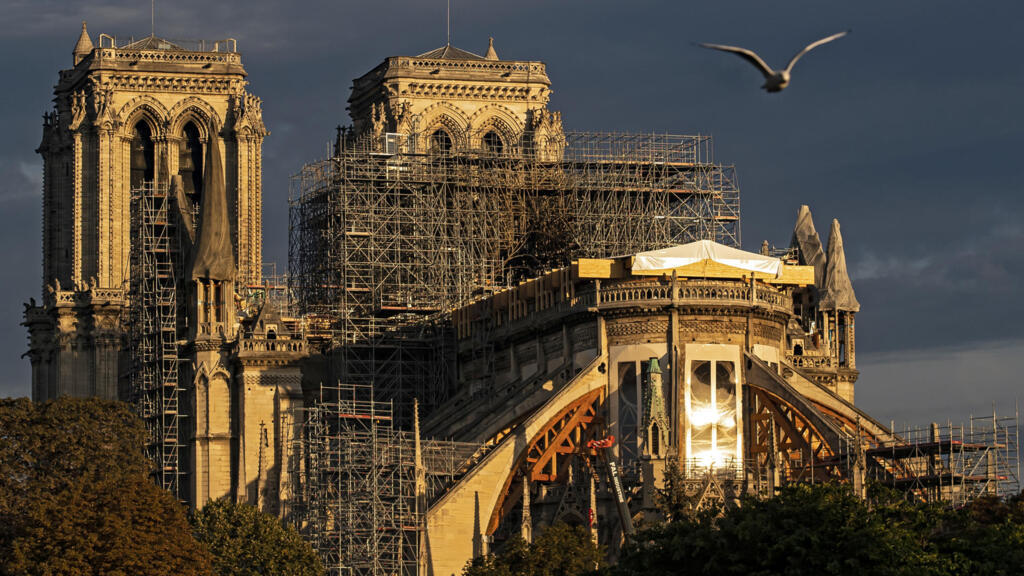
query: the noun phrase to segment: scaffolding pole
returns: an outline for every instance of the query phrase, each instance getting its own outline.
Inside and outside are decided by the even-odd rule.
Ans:
[[[906,428],[890,441],[864,450],[864,454],[872,465],[868,471],[870,476],[882,484],[904,492],[912,499],[929,502],[940,502],[955,506],[962,506],[982,496],[1008,497],[1020,491],[1019,432],[1019,416],[999,417],[994,411],[991,416],[971,416],[967,423],[955,424],[949,421],[943,424],[935,423],[922,427]]]
[[[186,418],[185,404],[181,400],[182,389],[179,383],[178,327],[179,303],[177,298],[181,265],[175,214],[167,185],[147,181],[131,195],[131,234],[132,238],[129,317],[130,333],[130,398],[147,427],[147,453],[154,465],[154,474],[159,485],[181,500],[186,500],[186,487],[182,479],[186,469],[183,462],[182,425]]]
[[[394,400],[397,421],[406,428],[411,420],[411,397],[419,398],[424,416],[447,400],[451,382],[444,366],[450,363],[450,352],[444,348],[443,323],[423,322],[475,298],[483,297],[579,257],[606,257],[665,247],[704,238],[739,246],[739,193],[733,168],[713,163],[710,137],[655,134],[568,133],[555,161],[523,144],[514,149],[416,153],[417,134],[380,143],[366,138],[341,142],[330,159],[308,164],[293,178],[290,197],[289,288],[297,303],[297,312],[323,328],[338,345],[331,378],[349,383],[373,382],[379,398]]]
[[[306,484],[300,491],[302,504],[296,507],[297,518],[331,575],[376,576],[416,575],[422,558],[424,521],[427,504],[460,478],[485,454],[486,448],[477,444],[433,440],[416,442],[415,433],[395,429],[392,402],[375,401],[373,385],[339,385],[321,387],[321,396],[308,411],[304,443]]]

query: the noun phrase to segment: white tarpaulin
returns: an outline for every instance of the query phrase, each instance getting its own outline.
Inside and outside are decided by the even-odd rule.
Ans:
[[[737,249],[708,240],[703,240],[664,249],[638,253],[633,258],[632,271],[645,271],[668,270],[708,260],[732,267],[767,274],[778,277],[781,271],[781,263],[779,259]]]

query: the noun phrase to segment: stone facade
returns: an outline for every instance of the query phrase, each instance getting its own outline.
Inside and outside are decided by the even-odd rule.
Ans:
[[[34,399],[43,400],[65,394],[116,398],[119,363],[123,363],[123,338],[117,343],[130,277],[132,187],[143,180],[161,182],[183,171],[191,158],[186,148],[207,142],[210,123],[223,127],[216,137],[224,151],[232,229],[240,280],[258,283],[261,263],[261,150],[266,131],[262,121],[260,100],[246,91],[245,70],[232,40],[190,51],[155,37],[118,46],[113,38],[102,34],[95,48],[84,27],[70,69],[63,70],[54,89],[54,110],[44,115],[43,136],[38,150],[44,162],[43,219],[43,303],[25,312],[31,336]],[[74,318],[61,311],[68,300],[76,302]],[[63,376],[74,372],[74,383]]]
[[[355,133],[377,139],[384,150],[389,144],[405,151],[427,151],[439,148],[443,151],[478,151],[495,154],[526,149],[554,158],[559,155],[564,140],[560,113],[547,111],[551,90],[544,63],[535,61],[499,60],[492,43],[486,56],[480,56],[448,45],[415,57],[391,57],[354,81],[349,106]]]
[[[813,457],[832,456],[838,431],[882,435],[886,431],[852,407],[856,379],[854,317],[857,311],[840,242],[831,241],[827,259],[806,210],[801,212],[793,253],[786,257],[794,278],[767,277],[729,268],[682,269],[657,274],[631,272],[629,259],[581,260],[454,310],[441,321],[456,334],[452,398],[425,416],[424,439],[446,438],[481,446],[479,459],[429,505],[424,500],[427,551],[421,559],[435,575],[459,572],[466,561],[512,533],[528,536],[560,519],[589,526],[600,543],[619,543],[628,522],[615,500],[611,472],[593,472],[598,463],[616,462],[633,508],[626,510],[629,522],[651,512],[667,459],[691,469],[782,461],[801,474],[800,457],[813,458],[810,473],[828,475],[839,468],[814,470]],[[132,196],[149,184],[174,190],[188,241],[175,246],[193,265],[192,255],[202,236],[213,228],[229,233],[210,258],[232,262],[225,274],[188,270],[183,261],[175,306],[173,357],[180,362],[173,476],[176,495],[196,508],[219,497],[248,502],[268,512],[293,519],[309,445],[303,443],[304,415],[320,385],[335,378],[310,328],[323,318],[281,318],[257,285],[261,281],[261,144],[266,135],[258,99],[246,91],[245,72],[232,40],[188,50],[155,37],[121,46],[103,34],[97,47],[84,29],[74,51],[74,68],[61,72],[39,152],[44,157],[43,300],[26,305],[35,400],[66,395],[129,399],[126,312],[139,306],[132,301]],[[560,159],[565,141],[559,113],[547,110],[551,86],[543,62],[500,60],[492,43],[484,57],[448,46],[414,57],[391,57],[355,81],[350,102],[354,138],[366,138],[384,153],[532,154],[542,160]],[[207,212],[212,165],[223,166],[224,209],[216,215]]]
[[[779,277],[752,278],[749,272],[702,264],[651,274],[630,272],[630,256],[618,260],[580,261],[454,311],[458,347],[458,385],[451,402],[422,421],[423,435],[482,443],[491,450],[468,474],[428,508],[428,563],[433,574],[456,573],[466,561],[515,535],[532,535],[558,521],[590,527],[597,541],[615,553],[628,524],[658,513],[655,498],[668,461],[678,462],[697,496],[729,499],[744,493],[771,493],[773,483],[808,473],[799,463],[816,450],[835,451],[853,431],[882,438],[889,432],[853,407],[849,399],[856,376],[851,351],[836,344],[853,345],[853,321],[843,325],[844,336],[821,336],[821,324],[808,332],[799,326],[797,305],[814,286],[814,267],[791,262]],[[628,501],[628,523],[614,495],[611,472],[601,467],[602,461],[614,461]],[[822,479],[845,473],[822,465],[814,477]],[[807,348],[793,361],[795,344],[807,340]],[[811,345],[815,333],[832,344]],[[775,466],[773,480],[763,480]]]
[[[306,355],[305,340],[291,338],[292,333],[249,288],[261,282],[262,142],[268,133],[262,121],[261,100],[246,91],[246,73],[233,39],[185,47],[154,37],[124,44],[102,34],[96,46],[83,26],[70,69],[62,71],[55,89],[55,109],[44,117],[43,138],[38,151],[44,159],[43,224],[43,300],[26,304],[25,325],[29,328],[34,400],[43,401],[63,395],[133,400],[145,395],[131,375],[140,369],[132,363],[128,320],[133,309],[133,268],[133,220],[141,217],[132,195],[181,191],[174,206],[182,218],[171,246],[181,257],[176,260],[176,316],[170,325],[177,335],[177,392],[172,398],[178,418],[172,430],[179,449],[169,451],[162,442],[169,413],[139,407],[150,428],[150,449],[173,468],[173,480],[162,483],[196,508],[217,497],[246,501],[272,513],[286,514],[299,464],[295,455],[303,405],[300,362]],[[228,230],[228,239],[205,257],[231,262],[229,276],[212,278],[190,271],[204,226]],[[214,187],[222,197],[218,214],[208,213]],[[216,154],[217,175],[211,175],[210,154]]]

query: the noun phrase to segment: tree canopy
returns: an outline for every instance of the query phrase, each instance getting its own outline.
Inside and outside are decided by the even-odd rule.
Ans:
[[[579,526],[571,526],[561,523],[557,523],[545,529],[530,545],[518,536],[509,541],[499,552],[472,560],[463,570],[463,576],[571,576],[593,572],[601,562],[602,554],[587,530]]]
[[[60,574],[69,576],[88,575],[163,575],[212,576],[210,555],[192,536],[184,508],[168,493],[152,483],[147,476],[149,464],[143,453],[144,428],[139,420],[120,402],[63,398],[45,403],[33,403],[25,399],[0,399],[0,558],[6,559],[0,566],[0,575]]]
[[[323,574],[323,568],[317,555],[292,526],[283,524],[278,518],[262,512],[250,505],[220,500],[207,503],[205,507],[192,515],[191,521],[196,538],[208,547],[214,558],[214,570],[220,576],[251,576],[273,574],[286,574],[290,576],[318,576]]]
[[[777,496],[767,499],[746,498],[739,506],[725,508],[718,514],[686,514],[683,499],[669,496],[662,501],[673,521],[647,528],[626,544],[619,563],[609,571],[613,575],[788,575],[945,575],[978,574],[1008,575],[1024,573],[1024,504],[1019,496],[1006,501],[993,497],[982,497],[963,509],[908,502],[902,494],[875,487],[867,502],[855,497],[846,484],[805,485],[787,485]]]

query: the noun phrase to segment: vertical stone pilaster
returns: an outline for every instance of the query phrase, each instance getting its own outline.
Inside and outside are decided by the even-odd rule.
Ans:
[[[240,282],[247,283],[251,282],[250,274],[251,268],[250,255],[250,220],[249,175],[250,169],[248,160],[249,141],[248,130],[234,134],[233,142],[225,141],[225,153],[229,160],[227,168],[229,181],[232,185],[235,197],[235,205],[233,225],[237,231],[236,253]]]
[[[253,218],[249,229],[251,236],[252,255],[251,260],[254,270],[251,276],[255,283],[260,281],[262,262],[262,148],[263,136],[256,136],[250,144],[250,155],[251,161],[249,165],[252,172],[250,176],[251,183],[250,196],[253,214]]]
[[[81,274],[82,254],[83,213],[82,200],[84,184],[83,179],[84,171],[83,166],[84,160],[82,134],[76,131],[73,136],[74,179],[72,184],[73,190],[72,208],[71,212],[72,238],[70,281],[75,285],[79,284],[82,280]]]
[[[111,253],[112,249],[110,239],[111,227],[114,217],[111,207],[111,203],[113,199],[113,180],[111,176],[112,131],[104,128],[99,128],[96,135],[98,152],[97,159],[98,166],[97,175],[98,180],[96,196],[98,200],[97,245],[97,256],[98,262],[97,271],[98,287],[113,288],[111,275],[112,263]]]
[[[83,168],[83,219],[82,259],[80,275],[83,283],[92,283],[93,279],[98,279],[101,259],[99,240],[101,229],[105,227],[101,221],[101,194],[106,190],[101,188],[101,168],[99,164],[100,150],[98,144],[98,135],[91,124],[82,123],[84,151],[82,156],[86,158]]]
[[[848,312],[847,315],[847,351],[846,349],[848,367],[852,369],[856,369],[855,331],[855,312]]]

